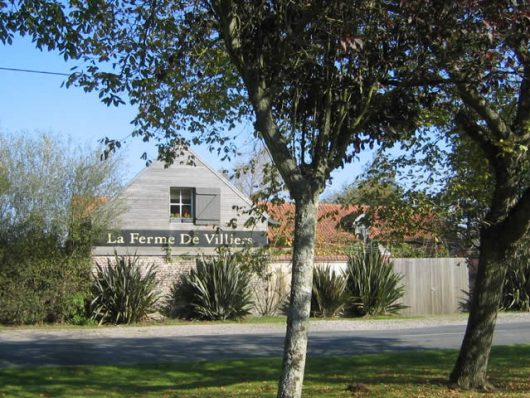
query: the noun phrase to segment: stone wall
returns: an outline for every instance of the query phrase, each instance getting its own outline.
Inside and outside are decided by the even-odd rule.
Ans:
[[[146,267],[152,264],[157,267],[157,274],[158,284],[160,288],[160,292],[164,295],[168,293],[173,283],[178,277],[181,274],[187,272],[196,265],[196,257],[186,256],[174,256],[169,259],[165,256],[138,256],[136,261]],[[116,262],[114,256],[93,256],[93,264],[99,264],[102,266],[107,266],[109,259],[112,263]],[[130,256],[130,258],[134,258],[134,256]]]

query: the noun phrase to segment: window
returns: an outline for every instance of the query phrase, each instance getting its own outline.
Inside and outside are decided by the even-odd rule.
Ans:
[[[183,222],[192,222],[194,217],[193,212],[193,190],[189,188],[182,188],[170,187],[170,218],[172,221]]]
[[[220,221],[220,188],[203,188],[199,187],[193,188],[170,187],[170,222],[193,223],[197,225],[219,225]]]

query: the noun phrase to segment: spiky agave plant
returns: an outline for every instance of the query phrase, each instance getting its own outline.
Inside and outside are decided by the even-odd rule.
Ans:
[[[220,320],[235,319],[240,319],[251,313],[253,304],[249,281],[251,277],[248,271],[242,270],[233,254],[227,252],[223,252],[216,256],[208,257],[203,255],[198,262],[196,269],[192,269],[188,274],[182,275],[180,279],[176,281],[171,290],[169,302],[171,307],[175,309],[177,315],[190,319]]]
[[[347,269],[347,284],[351,299],[349,309],[357,316],[374,315],[389,313],[396,313],[406,307],[397,301],[404,295],[404,288],[401,282],[402,276],[394,272],[391,263],[377,250],[373,250],[369,252],[364,249],[355,253],[350,254]]]
[[[311,312],[313,316],[326,317],[333,317],[337,316],[341,313],[348,301],[349,295],[347,289],[347,280],[342,272],[334,270],[329,266],[324,267],[315,267],[313,275],[313,282],[311,306]]]
[[[156,269],[154,265],[144,266],[138,263],[138,257],[125,257],[116,255],[113,263],[109,258],[106,267],[96,263],[93,283],[91,289],[92,299],[90,303],[92,318],[101,323],[128,324],[136,322],[144,318],[150,313],[155,311],[159,296],[156,290]]]
[[[530,264],[528,261],[527,253],[523,253],[525,254],[516,256],[509,263],[508,268],[503,287],[503,297],[501,303],[501,308],[505,310],[524,311],[530,311]]]

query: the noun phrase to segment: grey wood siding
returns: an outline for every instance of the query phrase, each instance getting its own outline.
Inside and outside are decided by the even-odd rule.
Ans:
[[[250,208],[251,203],[243,194],[236,189],[221,175],[209,167],[195,156],[195,164],[191,165],[177,162],[166,169],[162,162],[154,162],[135,177],[122,193],[115,200],[124,208],[115,225],[115,229],[156,230],[206,230],[211,231],[220,229],[228,231],[232,229],[229,224],[233,219],[237,220],[237,230],[249,230],[266,231],[267,227],[266,223],[262,223],[252,228],[244,228],[248,215],[241,215],[237,208]],[[193,223],[181,222],[171,222],[170,217],[170,187],[189,188],[193,189],[195,193],[194,214],[196,218]],[[95,253],[108,252],[108,247],[104,250],[96,248]],[[157,250],[149,249],[152,254]]]

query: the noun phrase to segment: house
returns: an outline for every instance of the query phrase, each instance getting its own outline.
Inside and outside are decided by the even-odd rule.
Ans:
[[[316,243],[315,253],[317,258],[332,257],[340,257],[341,261],[345,259],[347,253],[353,242],[359,241],[359,237],[354,230],[342,224],[342,220],[349,215],[356,213],[362,214],[362,206],[344,206],[336,204],[321,203],[318,208],[317,218]],[[275,249],[277,253],[285,252],[289,253],[290,249],[293,245],[294,233],[294,229],[295,207],[293,203],[282,203],[278,204],[268,204],[267,211],[273,221],[268,230],[268,239],[270,247]]]
[[[394,226],[393,220],[384,217],[395,216],[383,208],[371,208],[361,205],[347,205],[328,203],[321,203],[318,208],[315,247],[316,261],[325,261],[330,258],[335,261],[344,260],[355,245],[367,241],[376,242],[384,246],[385,250],[394,255],[403,255],[405,249],[417,256],[422,254],[432,256],[437,252],[444,249],[444,242],[437,242],[430,231],[434,229],[434,224],[437,220],[430,216],[412,214],[408,219],[411,225],[421,223],[421,227],[413,227],[408,230]],[[269,246],[277,253],[288,254],[293,245],[294,229],[295,207],[293,203],[268,204],[267,213],[274,222],[269,226],[268,233]]]
[[[168,167],[162,162],[158,161],[147,167],[133,179],[119,196],[109,201],[108,206],[114,206],[119,209],[115,222],[111,230],[105,232],[91,251],[95,262],[105,262],[116,253],[120,255],[135,255],[143,262],[156,264],[162,273],[176,273],[194,266],[196,257],[201,254],[213,254],[218,247],[228,247],[234,249],[267,245],[267,222],[259,220],[251,225],[247,224],[252,203],[220,174],[203,161],[189,149],[183,149],[173,164]]]

